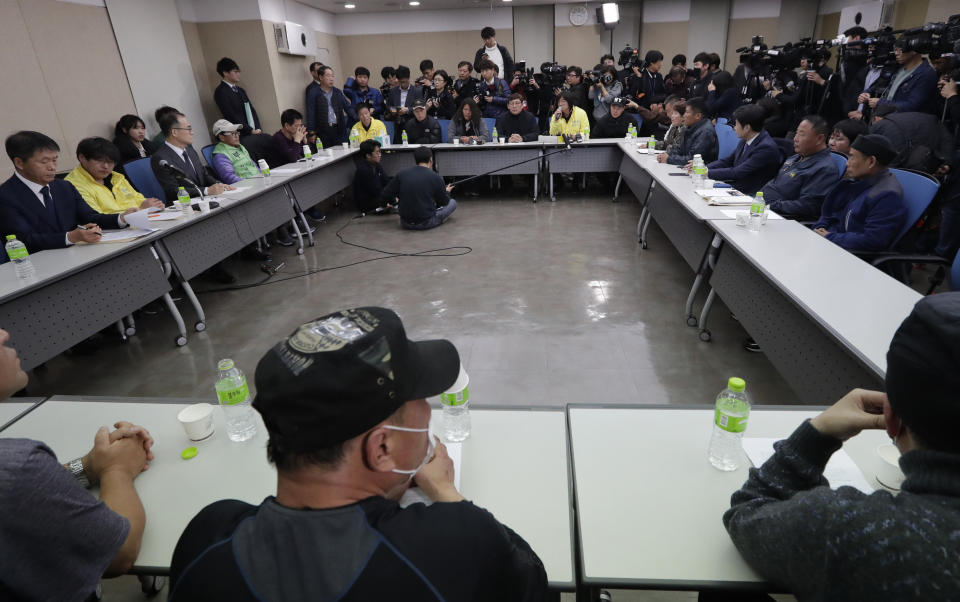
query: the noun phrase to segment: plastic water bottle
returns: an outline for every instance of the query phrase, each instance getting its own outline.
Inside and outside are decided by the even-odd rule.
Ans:
[[[764,197],[762,191],[758,191],[753,202],[750,206],[750,215],[748,225],[749,231],[758,232],[764,217],[766,207]]]
[[[703,164],[702,156],[699,154],[695,154],[692,162],[692,166],[690,174],[695,189],[702,189],[703,183],[701,176],[701,168]]]
[[[628,128],[625,137],[627,139],[629,139],[633,138],[634,134],[634,124],[632,123],[627,126],[629,127]]]
[[[27,248],[21,241],[17,240],[15,235],[10,235],[6,236],[7,242],[5,245],[6,252],[10,260],[14,265],[15,273],[18,279],[25,280],[35,277],[36,273],[34,266],[29,258],[29,254]]]
[[[178,187],[177,198],[177,205],[186,215],[190,208],[190,195],[186,191],[184,187]]]
[[[227,422],[227,431],[229,439],[236,442],[246,441],[256,435],[256,423],[250,397],[249,390],[245,376],[240,369],[236,368],[232,359],[221,359],[218,364],[218,379],[215,387],[220,405],[224,412]]]
[[[270,169],[268,163],[263,159],[258,159],[258,165],[262,174],[266,178],[270,178]]]
[[[590,136],[590,127],[588,122],[584,127],[583,136],[583,140],[589,140]]]
[[[401,138],[403,146],[407,146],[409,141],[408,140],[408,136],[407,132],[403,129]]]
[[[442,438],[450,442],[462,442],[470,436],[471,428],[471,421],[469,411],[469,378],[461,364],[457,380],[448,390],[441,394],[442,414],[440,432]]]
[[[708,452],[708,458],[711,464],[719,470],[732,471],[738,468],[743,458],[742,444],[741,439],[746,428],[750,411],[750,404],[745,391],[745,382],[742,378],[732,377],[728,380],[727,388],[716,397],[714,425]]]
[[[498,143],[499,141],[499,137],[497,128],[494,126],[492,133],[492,139],[493,143]]]
[[[309,145],[307,144],[306,144],[302,146],[303,154],[304,158],[309,161],[310,159],[311,161],[313,156]]]
[[[356,128],[352,128],[350,136],[350,147],[355,148],[359,147],[359,140],[360,136],[359,132]]]

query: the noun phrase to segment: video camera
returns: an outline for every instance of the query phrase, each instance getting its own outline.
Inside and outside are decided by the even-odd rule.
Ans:
[[[563,85],[566,77],[567,67],[554,62],[545,62],[541,64],[540,70],[546,85],[553,88],[558,88]]]
[[[634,49],[628,44],[619,54],[618,64],[626,69],[630,72],[635,67],[641,70],[645,69],[649,64],[639,56],[639,49]]]

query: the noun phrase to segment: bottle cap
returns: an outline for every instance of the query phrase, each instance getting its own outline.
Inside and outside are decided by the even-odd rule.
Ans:
[[[762,191],[758,191],[756,194],[756,197],[762,198],[764,195]]]
[[[8,235],[6,237],[7,240],[15,240],[16,238],[16,236],[12,234]]]
[[[234,368],[234,361],[231,359],[223,359],[218,362],[218,370],[229,370]]]
[[[192,446],[182,449],[181,456],[182,459],[187,460],[191,459],[197,455],[198,451],[196,447]]]
[[[732,391],[737,392],[741,392],[745,391],[745,383],[744,379],[737,377],[730,377],[728,381],[728,388]]]

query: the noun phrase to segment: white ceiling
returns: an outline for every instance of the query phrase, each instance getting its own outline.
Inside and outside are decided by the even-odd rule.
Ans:
[[[420,7],[410,7],[407,0],[349,0],[351,2],[356,5],[356,9],[345,9],[344,5],[348,0],[299,0],[298,1],[322,10],[333,13],[381,12],[406,10],[484,8],[519,6],[563,4],[586,4],[581,0],[514,0],[507,2],[500,0],[420,0]]]

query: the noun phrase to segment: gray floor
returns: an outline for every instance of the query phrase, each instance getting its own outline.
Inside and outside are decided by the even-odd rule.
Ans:
[[[230,356],[251,376],[261,354],[302,322],[347,306],[382,305],[398,311],[413,338],[445,337],[455,341],[471,379],[471,401],[476,404],[535,405],[653,403],[711,403],[730,375],[744,377],[755,404],[791,404],[800,402],[762,354],[749,354],[740,347],[745,333],[720,302],[711,313],[712,343],[699,342],[696,329],[685,326],[681,308],[694,275],[654,224],[650,231],[650,249],[641,251],[634,238],[639,209],[629,193],[615,204],[606,196],[561,194],[559,203],[532,203],[520,196],[465,201],[445,226],[425,233],[400,230],[394,217],[367,217],[351,222],[351,212],[333,213],[317,233],[317,245],[300,258],[289,248],[274,247],[275,258],[287,267],[266,286],[200,295],[207,317],[208,331],[191,334],[188,346],[175,348],[173,323],[167,314],[138,316],[138,334],[125,345],[109,330],[95,355],[62,355],[31,373],[30,393],[212,398],[216,360]],[[418,252],[436,248],[470,246],[471,253],[455,257],[403,257],[386,259],[294,278],[303,273],[384,256],[340,243],[334,233],[343,226],[342,237],[351,242],[397,252]],[[263,279],[256,262],[235,261],[232,266],[245,283]],[[179,302],[189,324],[196,319],[187,302]],[[197,279],[193,285],[198,292],[217,286]]]
[[[350,242],[393,251],[410,252],[469,245],[473,252],[459,257],[405,257],[380,260],[279,282],[294,275],[383,256],[340,243],[335,234],[355,214],[334,212],[317,233],[317,245],[300,258],[290,249],[274,248],[276,258],[288,264],[274,284],[237,291],[201,295],[209,330],[192,336],[187,347],[175,348],[173,323],[166,314],[138,317],[138,335],[122,345],[109,330],[95,356],[64,355],[31,373],[30,393],[212,398],[216,361],[232,356],[251,378],[259,356],[303,321],[348,306],[383,305],[399,312],[412,338],[445,337],[455,341],[471,379],[472,404],[533,405],[655,403],[711,403],[730,375],[743,376],[756,404],[793,404],[799,401],[763,355],[746,353],[740,346],[745,333],[720,302],[711,315],[712,343],[702,343],[684,322],[681,308],[694,275],[654,224],[649,231],[650,248],[642,252],[634,239],[639,210],[630,192],[614,205],[607,196],[560,194],[559,203],[534,203],[515,195],[464,201],[447,225],[429,232],[401,231],[395,217],[368,217],[352,222],[341,234]],[[135,577],[104,581],[104,601],[142,601]],[[685,592],[614,592],[614,600],[664,602],[696,600],[696,594]],[[245,283],[263,279],[254,262],[237,262],[233,266]],[[187,303],[179,303],[188,323],[195,319]],[[195,281],[198,292],[216,285]]]

